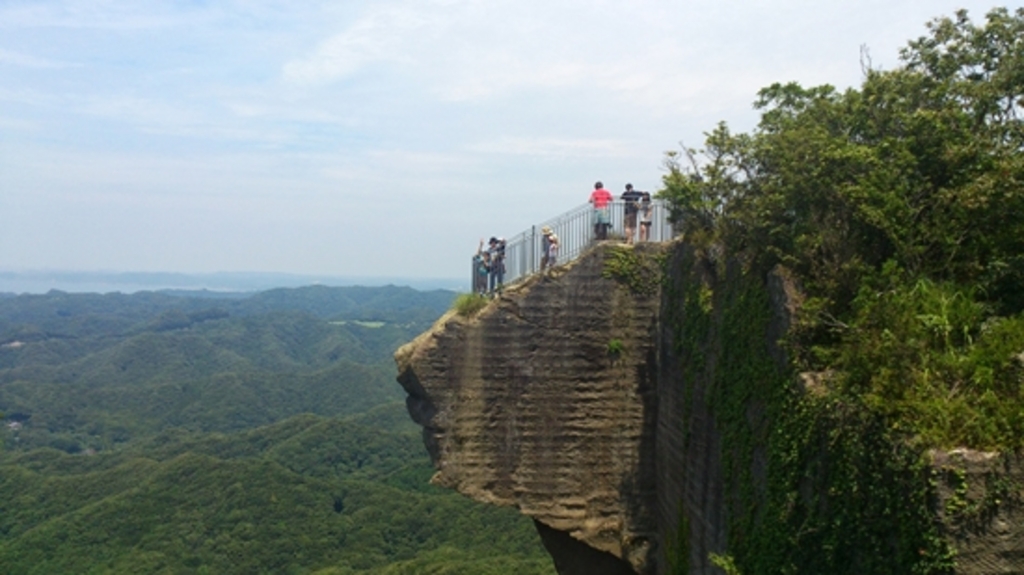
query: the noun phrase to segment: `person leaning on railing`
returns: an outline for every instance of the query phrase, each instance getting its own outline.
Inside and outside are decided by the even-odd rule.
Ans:
[[[589,201],[594,207],[594,231],[595,237],[599,240],[603,240],[607,239],[607,231],[611,223],[609,205],[613,199],[612,193],[605,189],[601,181],[597,181],[594,185],[594,191],[591,193]]]
[[[489,250],[488,250],[490,262],[489,287],[489,291],[493,292],[502,286],[505,272],[505,252],[506,242],[503,238],[491,237],[489,241]]]

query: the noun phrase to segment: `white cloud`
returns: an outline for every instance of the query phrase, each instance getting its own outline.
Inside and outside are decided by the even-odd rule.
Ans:
[[[0,48],[0,66],[4,64],[28,68],[45,69],[56,69],[68,67],[70,65],[65,63],[8,50]]]
[[[188,107],[150,98],[126,96],[103,97],[91,96],[83,103],[82,111],[89,114],[131,123],[151,129],[182,129],[200,124],[201,117],[196,111]]]
[[[556,96],[571,101],[601,97],[616,105],[642,106],[642,113],[658,118],[693,109],[695,100],[734,102],[738,96],[751,101],[750,80],[771,73],[765,56],[750,52],[749,39],[728,34],[717,35],[706,22],[715,16],[743,18],[742,10],[723,12],[714,2],[703,0],[682,4],[660,0],[641,0],[631,3],[567,1],[557,2],[533,2],[521,0],[464,0],[442,1],[385,0],[374,3],[355,19],[338,23],[340,29],[319,43],[310,53],[284,63],[283,78],[294,86],[321,87],[358,78],[381,82],[402,82],[441,101],[470,103]]]
[[[307,84],[323,83],[348,76],[369,64],[392,61],[409,61],[412,56],[406,53],[407,38],[416,35],[420,29],[429,25],[429,19],[424,16],[428,13],[415,5],[391,4],[383,3],[374,5],[364,16],[341,32],[322,42],[313,53],[306,57],[286,63],[283,70],[285,78],[290,81]],[[429,6],[437,2],[425,2]]]
[[[0,115],[0,128],[7,130],[28,131],[38,130],[40,127],[38,123],[31,121],[18,118],[7,117]]]
[[[554,161],[569,158],[620,158],[631,155],[629,144],[621,140],[607,139],[528,138],[524,137],[504,137],[494,140],[482,142],[468,146],[467,149],[474,152],[520,156],[533,156],[547,158]]]
[[[286,63],[282,72],[288,81],[312,84],[330,82],[348,77],[363,69],[388,65],[402,67],[406,73],[420,76],[436,93],[453,100],[471,99],[521,88],[553,88],[584,85],[626,73],[628,60],[636,55],[636,45],[615,43],[607,46],[599,28],[606,28],[614,22],[617,13],[630,13],[635,7],[623,7],[620,11],[594,8],[600,3],[574,1],[550,4],[503,0],[437,0],[427,1],[394,0],[374,3],[363,15],[320,43],[310,54]]]
[[[49,105],[54,103],[60,101],[59,95],[24,86],[20,86],[16,88],[6,88],[0,83],[0,101],[19,104],[42,104]]]
[[[0,28],[65,28],[82,29],[87,28],[113,30],[148,29],[173,25],[181,20],[173,11],[160,3],[141,0],[130,2],[121,2],[114,0],[65,0],[58,2],[16,2],[0,7]]]

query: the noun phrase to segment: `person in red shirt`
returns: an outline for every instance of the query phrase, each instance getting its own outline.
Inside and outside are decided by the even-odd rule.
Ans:
[[[613,199],[612,194],[604,188],[602,182],[600,180],[594,184],[594,190],[590,195],[589,203],[593,204],[594,212],[594,229],[595,237],[599,240],[603,240],[607,239],[607,232],[610,225],[610,204]]]

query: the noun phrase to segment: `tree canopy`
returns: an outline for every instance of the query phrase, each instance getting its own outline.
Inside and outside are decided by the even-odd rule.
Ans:
[[[1019,384],[1010,351],[1019,344],[1024,295],[1024,40],[1024,9],[996,8],[977,24],[964,11],[928,23],[928,34],[910,42],[900,53],[901,65],[893,70],[874,69],[865,55],[862,85],[842,91],[826,85],[773,84],[760,91],[754,106],[762,112],[759,125],[750,133],[734,133],[723,123],[708,133],[703,149],[668,153],[662,195],[670,200],[684,237],[713,255],[722,251],[743,257],[763,271],[780,264],[795,272],[808,296],[792,351],[802,369],[838,371],[840,383],[918,422],[935,442],[994,446],[1020,443],[1024,426],[1017,408]],[[986,421],[986,429],[966,429],[950,422]],[[945,412],[933,422],[922,402]],[[1010,399],[1015,408],[996,409]],[[959,415],[946,412],[954,403]]]

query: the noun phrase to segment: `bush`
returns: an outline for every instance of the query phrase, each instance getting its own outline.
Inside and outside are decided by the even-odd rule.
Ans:
[[[453,308],[459,316],[466,317],[471,317],[487,306],[490,300],[485,295],[470,293],[460,294],[454,301]]]

